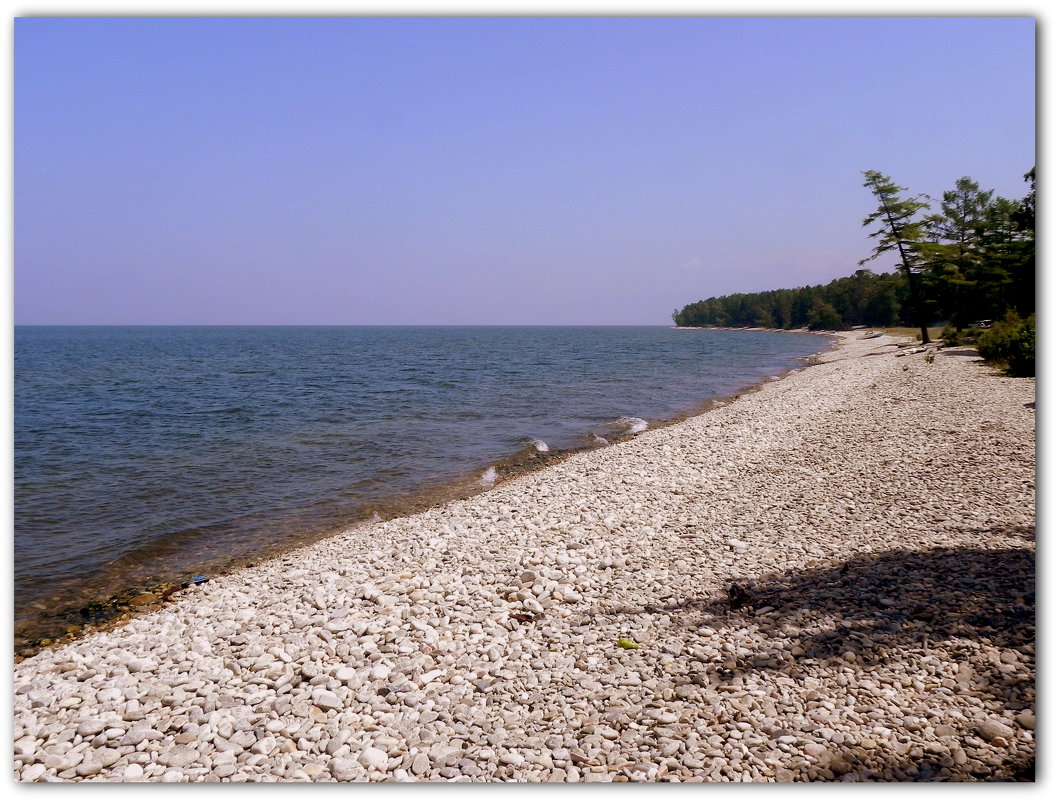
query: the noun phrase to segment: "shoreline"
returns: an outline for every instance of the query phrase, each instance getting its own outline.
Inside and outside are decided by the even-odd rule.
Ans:
[[[478,496],[358,528],[176,594],[169,605],[117,628],[39,653],[15,665],[15,779],[123,781],[492,780],[562,781],[891,780],[1021,778],[1034,755],[1034,411],[1034,380],[1003,378],[957,354],[890,359],[893,336],[863,341],[846,334],[809,370],[798,370],[710,411],[497,483]],[[950,574],[971,582],[971,592],[948,586]],[[928,464],[928,481],[913,478],[918,464]],[[1019,625],[992,618],[1008,609]]]
[[[16,661],[31,656],[42,649],[68,643],[97,632],[111,631],[133,619],[161,608],[177,593],[186,589],[193,576],[203,572],[210,579],[221,578],[272,560],[366,525],[415,515],[456,501],[472,498],[514,478],[550,468],[577,453],[593,451],[629,440],[642,432],[623,432],[597,444],[586,444],[539,452],[527,446],[478,469],[441,482],[390,495],[383,495],[362,504],[345,524],[314,530],[289,531],[284,537],[255,552],[208,563],[193,570],[173,570],[137,580],[116,582],[122,589],[109,595],[82,590],[78,598],[77,590],[32,602],[38,607],[50,606],[54,610],[46,614],[28,615],[15,621],[14,650]],[[671,418],[647,420],[648,430],[661,429],[711,411],[759,389],[766,384],[817,363],[818,358],[839,346],[839,338],[832,332],[774,329],[744,329],[728,328],[723,330],[764,330],[774,333],[810,333],[827,338],[827,345],[814,355],[797,359],[801,364],[745,384],[732,393],[706,398]],[[491,484],[481,483],[481,475],[492,468],[496,468],[496,480]]]

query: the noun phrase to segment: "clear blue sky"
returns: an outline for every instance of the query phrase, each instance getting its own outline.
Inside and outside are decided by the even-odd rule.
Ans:
[[[939,196],[964,174],[1012,199],[1027,193],[1022,176],[1035,162],[1035,22],[1029,18],[761,18],[225,19],[18,18],[15,22],[14,322],[21,324],[667,324],[672,309],[708,296],[822,282],[851,273],[871,249],[861,219],[873,209],[860,172],[877,168],[914,192]]]

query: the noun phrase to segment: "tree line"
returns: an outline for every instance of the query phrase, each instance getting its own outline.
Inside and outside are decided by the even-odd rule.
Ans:
[[[933,210],[932,199],[924,195],[909,196],[887,176],[875,171],[866,171],[864,184],[878,202],[878,209],[863,221],[878,244],[852,275],[820,285],[711,297],[673,311],[673,321],[679,326],[763,327],[785,329],[839,330],[862,325],[873,327],[904,325],[921,328],[923,342],[928,342],[927,325],[943,321],[959,331],[978,319],[1000,320],[1010,314],[1026,317],[1035,312],[1035,167],[1024,176],[1030,187],[1026,196],[1018,201],[994,196],[994,191],[984,191],[969,177],[960,178]],[[888,253],[898,256],[895,272],[877,274],[861,266]]]

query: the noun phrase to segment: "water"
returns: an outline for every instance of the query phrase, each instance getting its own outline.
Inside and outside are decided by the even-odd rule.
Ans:
[[[488,486],[516,464],[526,464],[636,433],[647,425],[683,416],[711,397],[729,395],[798,364],[797,360],[823,349],[825,342],[814,335],[742,331],[682,331],[659,327],[17,327],[15,331],[15,628],[26,633],[57,612],[153,580],[176,580],[217,570],[373,517],[384,517]]]

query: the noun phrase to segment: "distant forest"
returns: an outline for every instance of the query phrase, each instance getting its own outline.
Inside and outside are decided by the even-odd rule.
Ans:
[[[1025,317],[1035,312],[1035,168],[1024,176],[1031,189],[1021,201],[992,196],[994,191],[981,191],[977,183],[968,177],[958,179],[955,188],[945,193],[935,212],[927,196],[905,199],[888,177],[869,170],[866,185],[879,201],[879,209],[863,222],[879,227],[869,235],[879,241],[875,251],[860,266],[888,252],[899,254],[900,270],[880,274],[864,269],[822,285],[711,297],[673,311],[673,322],[682,327],[762,327],[784,329],[840,330],[858,326],[883,327],[897,325],[913,326],[945,322],[959,331],[977,319],[1002,319],[1009,311]]]

